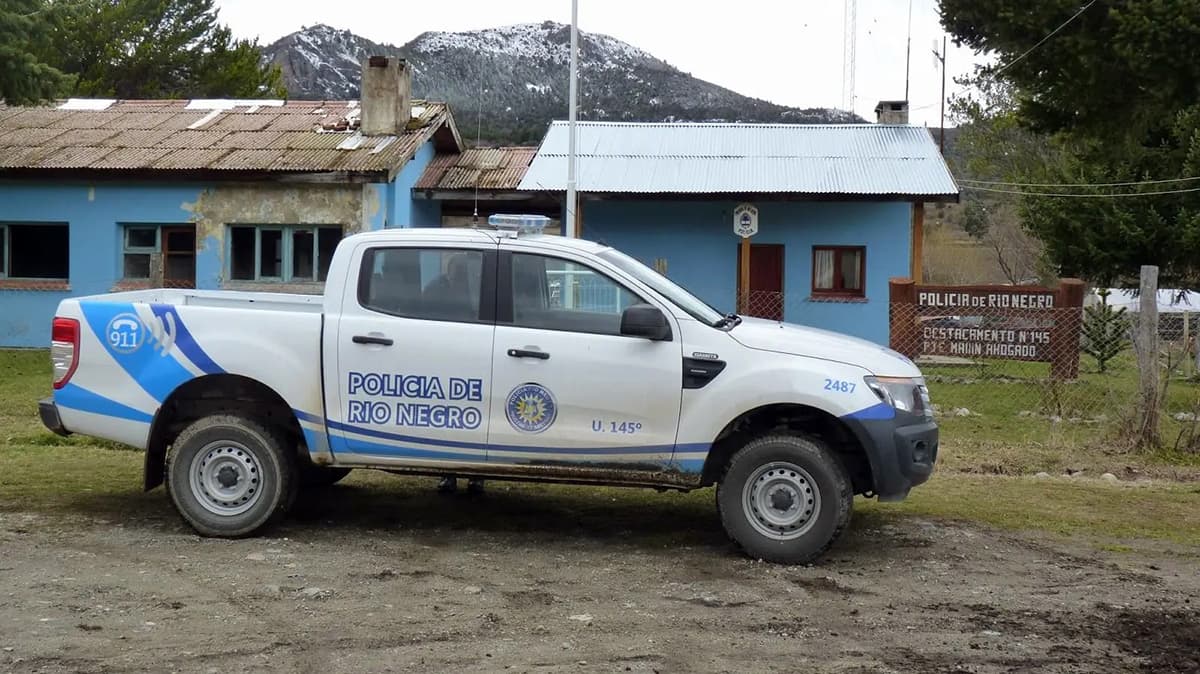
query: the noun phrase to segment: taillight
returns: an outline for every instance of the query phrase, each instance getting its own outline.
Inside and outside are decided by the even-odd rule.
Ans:
[[[54,373],[53,388],[60,389],[66,385],[75,371],[78,363],[78,358],[80,335],[80,327],[78,319],[57,317],[53,319],[52,330],[51,356]]]

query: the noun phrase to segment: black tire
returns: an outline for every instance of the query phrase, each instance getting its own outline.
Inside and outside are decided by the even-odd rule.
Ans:
[[[772,435],[753,440],[741,448],[732,458],[717,488],[717,504],[723,526],[730,537],[751,557],[782,564],[807,563],[821,556],[836,540],[849,522],[853,503],[853,490],[844,469],[825,443],[815,438],[799,435]],[[765,514],[754,504],[762,504],[773,509]],[[752,481],[758,486],[747,486]]]
[[[329,467],[319,466],[303,460],[298,460],[299,467],[300,487],[305,488],[321,488],[334,485],[351,473],[351,469],[342,467]]]
[[[167,460],[167,487],[172,503],[185,521],[201,535],[217,537],[238,538],[252,535],[282,516],[292,501],[298,484],[296,463],[280,433],[255,421],[234,415],[218,414],[197,420],[183,430],[173,444]]]

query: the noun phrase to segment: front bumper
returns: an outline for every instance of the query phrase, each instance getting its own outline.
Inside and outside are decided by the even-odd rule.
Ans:
[[[67,430],[63,424],[56,405],[52,397],[39,401],[39,412],[41,420],[45,427],[56,434],[64,437],[70,435],[70,431]]]
[[[938,451],[938,428],[935,422],[923,416],[897,411],[892,419],[846,419],[848,423],[866,452],[870,462],[874,481],[874,491],[881,501],[902,501],[912,488],[927,481],[933,473]]]

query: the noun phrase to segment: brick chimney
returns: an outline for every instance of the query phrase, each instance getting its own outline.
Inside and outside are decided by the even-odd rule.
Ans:
[[[380,56],[371,56],[363,63],[361,85],[361,132],[365,135],[398,135],[404,132],[411,117],[411,69],[403,59]]]
[[[909,110],[908,101],[880,101],[875,108],[875,112],[877,116],[877,123],[882,124],[909,124]]]

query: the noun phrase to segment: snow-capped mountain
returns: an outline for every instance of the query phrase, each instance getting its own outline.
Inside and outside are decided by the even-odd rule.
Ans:
[[[350,32],[319,24],[291,34],[264,48],[264,57],[280,65],[290,96],[303,99],[357,99],[361,62],[368,55],[400,56],[408,59],[414,69],[414,97],[449,101],[465,138],[474,140],[477,123],[483,140],[536,144],[550,120],[567,117],[568,71],[570,26],[546,21],[462,33],[426,32],[402,47],[374,43]],[[580,32],[580,119],[620,121],[725,121],[835,123],[864,121],[852,113],[833,109],[795,109],[751,98],[685,74],[649,53],[609,36]]]

